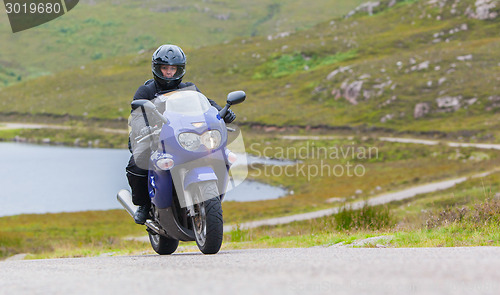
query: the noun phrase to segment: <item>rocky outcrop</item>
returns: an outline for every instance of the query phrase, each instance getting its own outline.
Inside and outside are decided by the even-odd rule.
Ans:
[[[229,20],[229,19],[231,15],[232,14],[229,13],[225,14],[218,14],[214,15],[214,18],[218,19],[216,20],[220,20],[224,21]]]
[[[333,79],[337,74],[346,72],[347,71],[352,72],[351,68],[350,66],[346,66],[344,67],[340,67],[337,69],[331,72],[327,75],[326,79],[329,80]]]
[[[418,70],[416,71],[427,70],[429,67],[430,63],[429,61],[425,61],[417,65],[415,65],[411,67],[411,71],[415,71]]]
[[[337,89],[333,89],[331,93],[334,97],[336,100],[340,98],[341,98],[342,92],[341,94],[341,90]]]
[[[462,96],[458,96],[454,97],[450,96],[444,96],[446,97],[441,97],[436,99],[436,101],[439,111],[456,111],[460,109]]]
[[[392,96],[392,97],[388,99],[382,103],[378,106],[380,108],[385,107],[389,105],[397,99],[397,97],[396,96]]]
[[[469,55],[460,56],[459,55],[456,59],[460,61],[465,61],[472,60],[472,54],[467,54]]]
[[[429,5],[437,5],[441,8],[445,6],[446,4],[446,0],[430,0],[426,3]]]
[[[365,12],[371,15],[373,14],[374,7],[375,8],[381,5],[379,1],[375,2],[370,2],[364,3],[360,5],[356,8],[348,13],[346,16],[346,18],[352,17],[354,15],[359,12]]]
[[[498,16],[498,12],[494,10],[497,6],[499,1],[497,0],[477,0],[475,3],[475,10],[471,9],[470,7],[465,11],[465,15],[466,15],[470,18],[472,18],[482,20],[494,19]]]
[[[488,101],[492,102],[492,104],[491,104],[485,108],[486,111],[490,111],[494,109],[500,108],[500,96],[490,96],[489,98],[488,96]]]
[[[350,84],[346,83],[347,81],[342,84],[341,88],[343,91],[344,95],[343,95],[345,99],[349,102],[354,105],[358,104],[357,98],[358,98],[361,92],[363,81],[356,81]]]
[[[394,117],[394,115],[392,114],[387,114],[381,118],[380,122],[383,123],[384,123],[388,121],[393,119]]]
[[[414,118],[417,119],[423,117],[430,112],[430,105],[427,103],[419,103],[415,106],[414,111]]]
[[[488,20],[498,18],[500,2],[499,0],[476,0],[473,6],[468,6],[463,14],[467,17],[482,20]],[[428,0],[427,5],[438,7],[442,10],[448,7],[450,8],[450,13],[454,15],[459,14],[459,6],[460,0],[454,0],[452,4],[450,5],[451,0]],[[440,20],[442,16],[438,16],[437,19]]]
[[[290,36],[291,33],[289,32],[281,32],[277,34],[273,36],[274,35],[268,35],[267,38],[269,41],[276,39],[282,38],[286,38],[286,37]]]

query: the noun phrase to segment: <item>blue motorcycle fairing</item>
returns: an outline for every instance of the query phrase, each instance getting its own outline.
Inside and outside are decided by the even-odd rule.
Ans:
[[[170,171],[154,170],[149,170],[150,191],[150,195],[152,203],[158,208],[163,209],[172,206],[173,202],[173,186],[172,177]]]
[[[184,179],[184,189],[187,190],[187,189],[191,184],[201,182],[215,180],[213,181],[217,181],[218,179],[216,174],[211,167],[199,167],[191,170],[187,173]]]
[[[206,113],[193,116],[189,116],[182,114],[165,111],[164,115],[169,119],[169,123],[164,125],[160,133],[160,147],[164,153],[167,153],[175,156],[176,160],[176,164],[181,164],[193,161],[200,158],[223,149],[227,143],[227,130],[223,120],[218,120],[217,118],[218,110],[211,106]],[[201,147],[199,151],[187,151],[180,145],[177,139],[180,133],[189,132],[201,135],[210,130],[218,130],[221,134],[221,143],[218,148],[211,150]],[[199,122],[204,122],[205,126],[197,127],[193,126],[192,123],[196,123]],[[188,125],[185,123],[189,121]]]
[[[184,183],[178,183],[186,188],[191,184],[196,182],[213,180],[218,182],[218,189],[222,194],[227,186],[229,178],[227,174],[227,168],[224,164],[224,169],[217,168],[217,173],[213,170],[221,164],[212,164],[214,163],[227,163],[227,156],[225,151],[225,147],[227,143],[227,130],[224,122],[218,115],[218,110],[213,107],[209,107],[205,113],[190,115],[179,113],[166,111],[162,114],[168,118],[168,124],[164,124],[159,135],[159,152],[171,154],[174,161],[174,169],[169,171],[154,170],[154,165],[151,161],[150,182],[150,196],[156,207],[161,209],[169,207],[173,205],[174,185],[174,176],[170,173],[177,173],[176,167],[187,164],[189,166],[184,179]],[[221,143],[219,147],[213,150],[203,149],[199,151],[186,151],[179,143],[177,138],[180,133],[187,132],[196,133],[200,135],[209,130],[218,130],[221,134]],[[200,125],[192,123],[198,123],[201,122],[206,123]]]

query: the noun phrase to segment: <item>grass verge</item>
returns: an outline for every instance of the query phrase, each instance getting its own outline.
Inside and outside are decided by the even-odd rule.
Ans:
[[[355,247],[445,247],[468,246],[500,246],[500,199],[487,199],[458,207],[448,207],[444,210],[436,209],[430,212],[421,213],[421,217],[424,222],[402,223],[395,213],[400,209],[388,206],[363,207],[360,211],[346,207],[337,215],[272,227],[268,226],[244,230],[237,228],[224,236],[223,250],[255,248],[332,246]],[[27,258],[79,257],[106,255],[154,254],[148,243],[126,239],[124,237],[145,235],[144,228],[135,225],[127,214],[120,210],[36,215],[25,215],[0,218],[0,259],[20,253],[30,253]],[[197,251],[194,242],[181,244],[179,251]],[[380,240],[365,240],[382,236],[386,239]]]
[[[475,246],[500,246],[500,201],[490,199],[459,210],[455,209],[437,210],[431,215],[427,216],[425,224],[416,224],[406,227],[400,227],[389,221],[394,217],[386,207],[372,207],[368,210],[364,208],[358,211],[346,210],[343,214],[312,220],[292,223],[285,225],[245,230],[237,229],[226,236],[226,249],[286,247],[342,246],[355,247],[452,247]],[[380,240],[366,240],[375,237],[385,237]]]

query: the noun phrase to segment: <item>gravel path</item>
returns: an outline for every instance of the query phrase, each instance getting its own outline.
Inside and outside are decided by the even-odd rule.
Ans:
[[[0,123],[0,130],[19,129],[48,129],[69,130],[75,127],[73,127],[64,125],[46,124],[26,123]],[[101,131],[110,133],[121,134],[128,134],[128,130],[124,129],[101,128],[95,128]]]
[[[426,145],[437,145],[441,143],[447,145],[451,147],[471,147],[483,149],[493,149],[500,150],[500,144],[469,143],[452,142],[432,140],[428,140],[411,138],[387,137],[378,137],[377,139],[381,141],[393,142],[404,143],[421,144]],[[281,136],[282,139],[295,140],[330,140],[344,138],[351,139],[354,137],[332,136],[323,135],[311,136],[285,135],[287,136]]]

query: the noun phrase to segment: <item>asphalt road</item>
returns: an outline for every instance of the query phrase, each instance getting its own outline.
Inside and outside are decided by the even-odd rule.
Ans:
[[[192,294],[405,294],[500,294],[500,248],[494,247],[447,248],[347,248],[331,246],[300,249],[277,249],[222,251],[216,255],[204,255],[197,253],[186,253],[167,256],[150,255],[140,256],[8,261],[0,262],[0,294]]]

